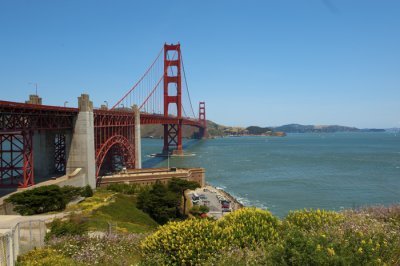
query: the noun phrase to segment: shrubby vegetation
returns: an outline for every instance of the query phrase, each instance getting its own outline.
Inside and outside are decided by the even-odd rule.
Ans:
[[[46,234],[45,239],[47,241],[53,238],[66,236],[77,235],[82,235],[86,234],[87,230],[88,230],[87,225],[81,218],[80,216],[73,216],[67,221],[62,221],[59,219],[57,219],[52,222],[47,226],[49,230]]]
[[[120,235],[112,235],[98,236],[100,237],[90,237],[86,235],[80,236],[65,236],[58,238],[53,238],[47,242],[46,249],[34,250],[18,258],[18,265],[25,266],[40,266],[44,265],[48,266],[82,265],[105,265],[109,266],[113,265],[117,266],[122,265],[134,265],[138,263],[140,259],[138,247],[142,236],[130,234]]]
[[[375,208],[339,213],[330,211],[306,210],[292,212],[282,221],[272,215],[267,211],[252,208],[239,210],[228,215],[217,221],[205,219],[188,220],[181,222],[174,222],[164,225],[155,233],[144,240],[141,246],[143,254],[143,265],[169,264],[188,265],[202,264],[207,265],[336,265],[398,265],[400,261],[400,228],[399,224],[400,207],[384,208],[379,211]]]
[[[129,195],[134,195],[138,190],[138,186],[134,184],[129,184],[119,183],[117,184],[111,184],[107,186],[107,190],[116,192]]]
[[[189,210],[190,214],[191,214],[196,217],[201,217],[202,214],[205,214],[209,212],[209,207],[204,205],[196,205],[194,206]]]
[[[65,256],[57,251],[51,248],[47,248],[43,249],[36,249],[29,252],[21,256],[19,256],[16,265],[25,266],[58,266],[73,265],[77,265],[72,258]]]
[[[172,220],[184,217],[181,210],[182,209],[182,204],[183,194],[186,189],[194,189],[200,186],[197,184],[199,183],[176,178],[172,178],[167,186],[159,182],[158,182],[149,188],[143,190],[138,194],[137,203],[137,207],[147,213],[156,221],[160,224],[164,224]]]
[[[14,206],[14,211],[15,211],[22,215],[29,215],[45,213],[53,211],[59,211],[64,210],[68,202],[69,202],[80,196],[89,197],[93,195],[93,192],[89,185],[88,187],[81,188],[69,186],[60,187],[56,185],[50,185],[48,186],[43,186],[21,192],[12,195],[5,201],[12,203]]]
[[[95,264],[100,265],[134,265],[138,263],[140,258],[138,247],[142,236],[131,234],[126,234],[120,235],[111,234],[109,235],[94,237],[90,237],[86,235],[82,236],[68,236],[60,238],[54,238],[48,242],[48,246],[57,251],[64,256],[71,258],[76,262],[85,265],[91,265]]]
[[[81,219],[74,216],[67,222],[56,221],[51,224],[45,248],[33,251],[19,258],[18,265],[190,265],[375,265],[400,265],[400,205],[391,207],[375,207],[339,212],[319,210],[303,210],[290,212],[283,220],[274,216],[268,211],[252,208],[244,208],[226,215],[219,220],[191,218],[181,222],[182,192],[188,184],[177,182],[167,186],[159,183],[145,189],[136,189],[133,195],[129,186],[118,186],[108,189],[98,189],[94,196],[76,205],[67,207],[73,211],[80,211]],[[117,235],[100,233],[97,231],[106,231],[109,223],[114,223]],[[150,216],[157,218],[164,226],[159,226]],[[147,214],[137,208],[139,202]],[[97,233],[86,234],[87,230]],[[200,213],[199,207],[194,211]]]

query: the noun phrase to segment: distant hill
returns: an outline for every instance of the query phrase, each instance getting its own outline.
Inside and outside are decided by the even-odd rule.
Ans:
[[[350,127],[335,125],[309,125],[291,124],[287,124],[289,125],[285,125],[273,128],[274,131],[282,131],[286,133],[323,133],[342,132],[357,132],[361,130],[359,129],[354,127]]]
[[[336,125],[309,125],[291,124],[287,124],[289,125],[285,125],[277,127],[272,127],[273,131],[282,131],[286,133],[323,133],[346,132],[382,132],[389,131],[384,129],[370,128],[360,129],[355,127],[351,127]]]
[[[250,126],[246,128],[246,129],[250,135],[258,135],[270,133],[274,130],[273,129],[268,127],[262,127],[254,126]]]
[[[386,129],[385,131],[395,133],[399,133],[400,132],[400,128],[388,128],[390,129]]]
[[[209,136],[213,137],[214,136],[223,136],[233,134],[239,134],[246,129],[239,127],[229,127],[218,124],[208,120],[207,123],[207,129]],[[141,136],[145,138],[163,138],[163,125],[141,125]],[[196,138],[198,130],[196,127],[188,126],[184,125],[182,135],[185,138]]]
[[[145,138],[162,138],[163,136],[163,126],[161,125],[141,125],[141,136]],[[198,132],[198,129],[194,127],[184,125],[182,134],[183,138],[193,138],[196,136],[196,132]]]
[[[369,128],[365,128],[367,129],[360,129],[361,132],[384,132],[387,130],[383,129]]]
[[[281,132],[288,133],[323,133],[346,132],[383,132],[387,131],[394,132],[400,132],[400,128],[384,129],[377,129],[373,128],[369,129],[359,129],[355,127],[351,127],[336,125],[311,125],[291,124],[275,127],[268,127],[250,126],[246,128],[242,127],[233,127],[221,125],[209,120],[207,122],[207,130],[210,137],[226,136],[233,135],[257,135],[282,136]],[[142,137],[163,138],[163,125],[141,125],[141,131]],[[183,126],[183,138],[195,138],[198,131],[197,128],[189,126]]]

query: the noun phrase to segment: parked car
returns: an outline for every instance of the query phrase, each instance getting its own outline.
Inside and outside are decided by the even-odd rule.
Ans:
[[[221,202],[221,206],[223,209],[227,209],[228,208],[229,210],[230,206],[230,202],[226,200],[222,201]]]
[[[194,193],[193,195],[192,193],[192,201],[193,205],[195,205],[199,204],[200,200],[200,198],[198,194]]]

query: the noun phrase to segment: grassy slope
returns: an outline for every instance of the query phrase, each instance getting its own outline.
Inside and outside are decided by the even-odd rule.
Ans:
[[[140,233],[145,233],[154,231],[158,225],[149,215],[136,208],[136,200],[134,196],[120,194],[102,189],[98,189],[95,193],[93,197],[86,199],[78,204],[68,207],[66,211],[73,211],[77,213],[80,213],[87,218],[90,231],[106,231],[108,228],[108,223],[112,223],[112,230],[116,229],[121,232]]]
[[[89,228],[93,230],[93,229],[102,230],[107,230],[108,226],[108,222],[112,224],[113,229],[123,232],[139,233],[143,233],[150,232],[157,228],[158,224],[147,214],[140,210],[136,208],[136,199],[132,196],[124,195],[120,194],[116,194],[113,202],[107,205],[101,207],[95,210],[92,214],[89,221]]]

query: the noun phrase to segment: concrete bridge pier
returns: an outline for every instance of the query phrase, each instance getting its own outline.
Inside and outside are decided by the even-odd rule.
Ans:
[[[94,133],[94,127],[93,104],[89,99],[89,95],[83,93],[78,99],[78,104],[79,112],[75,120],[69,152],[67,156],[67,161],[66,174],[72,174],[77,168],[81,168],[81,172],[82,178],[75,178],[76,182],[75,186],[84,186],[89,185],[94,189],[96,186],[96,171],[95,156]]]
[[[137,169],[141,169],[142,167],[142,160],[141,155],[142,157],[141,146],[141,130],[140,115],[140,111],[137,106],[138,105],[135,105],[132,107],[135,115],[135,130],[134,134],[135,138],[134,140],[135,150],[135,168]]]
[[[66,159],[69,152],[71,141],[71,132],[66,130],[60,131],[34,131],[33,136],[33,142],[32,140],[34,159],[34,176],[37,178],[42,178],[51,176],[55,174],[64,174],[66,169]]]
[[[34,164],[34,177],[39,178],[47,177],[50,175],[55,173],[55,141],[54,143],[55,137],[55,133],[51,131],[35,131],[33,135],[32,146],[33,144]]]

